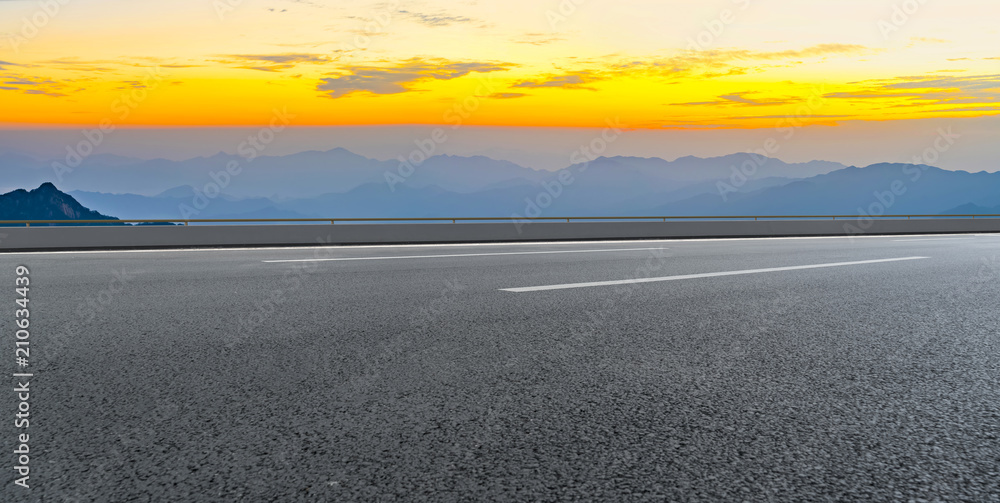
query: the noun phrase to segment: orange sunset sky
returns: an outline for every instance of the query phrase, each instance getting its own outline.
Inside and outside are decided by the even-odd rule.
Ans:
[[[995,1],[747,0],[684,1],[521,0],[481,1],[176,0],[172,2],[139,2],[128,0],[0,0],[0,122],[8,127],[93,125],[107,119],[121,126],[216,126],[265,124],[277,107],[296,111],[296,125],[464,124],[490,126],[601,127],[612,116],[631,128],[771,128],[780,117],[795,116],[804,123],[833,125],[846,120],[900,120],[994,115],[1000,112],[1000,4]]]

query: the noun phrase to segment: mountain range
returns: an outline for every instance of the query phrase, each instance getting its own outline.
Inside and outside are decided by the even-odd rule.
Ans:
[[[0,157],[3,186],[30,187],[55,179],[82,208],[125,219],[302,218],[353,218],[662,215],[773,215],[891,213],[916,214],[998,213],[1000,206],[1000,173],[952,171],[910,164],[878,164],[862,168],[823,161],[792,163],[745,153],[713,158],[684,157],[671,161],[656,158],[603,157],[556,172],[536,170],[484,157],[435,156],[418,165],[366,158],[343,149],[250,159],[224,154],[181,161],[131,159],[112,155],[94,155],[57,178],[50,163],[11,154]],[[0,213],[7,214],[7,204],[0,201]],[[49,184],[35,190],[56,188]]]
[[[388,184],[387,178],[399,177],[411,188],[438,187],[449,192],[472,193],[487,189],[536,184],[553,176],[554,172],[533,169],[481,156],[463,157],[446,155],[434,156],[419,164],[406,163],[413,168],[410,174],[399,160],[377,160],[361,156],[341,148],[327,151],[309,151],[283,156],[261,156],[250,160],[239,156],[222,153],[180,161],[160,159],[142,160],[107,154],[91,155],[75,166],[61,160],[42,161],[18,154],[0,155],[0,189],[35,187],[47,181],[55,182],[61,189],[94,192],[158,195],[170,187],[185,186],[201,187],[228,177],[225,192],[235,197],[306,198],[331,193],[342,193],[369,183]],[[788,164],[776,159],[757,158],[748,153],[712,158],[683,157],[671,162],[656,158],[619,157],[595,159],[588,164],[586,184],[598,186],[652,186],[659,190],[712,181],[729,176],[732,168],[755,159],[762,165],[755,178],[812,176],[844,168],[840,164],[820,161],[798,164]],[[582,165],[571,165],[567,160],[567,169],[578,170]]]
[[[45,183],[30,191],[19,189],[6,194],[0,195],[0,220],[107,220],[111,223],[115,222],[114,218],[86,208],[72,197],[60,191],[51,183]]]

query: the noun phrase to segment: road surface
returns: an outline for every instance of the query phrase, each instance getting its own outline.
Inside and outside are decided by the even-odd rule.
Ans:
[[[745,501],[1000,500],[1000,235],[844,238],[716,240],[385,247],[3,254],[0,259],[7,308],[0,312],[5,372],[30,372],[30,428],[13,428],[19,400],[12,390],[4,394],[3,447],[12,453],[19,433],[30,432],[30,491],[14,485],[16,455],[8,456],[1,501],[349,501],[353,500],[516,501],[596,500]],[[18,368],[14,356],[15,267],[30,268],[30,365]]]

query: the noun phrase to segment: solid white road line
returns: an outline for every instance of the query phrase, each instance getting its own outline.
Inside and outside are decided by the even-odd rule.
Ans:
[[[584,253],[597,253],[666,250],[670,248],[657,247],[657,248],[602,249],[586,250],[569,250],[547,251],[491,253],[461,254],[426,255],[404,256],[353,257],[337,258],[323,258],[280,260],[268,260],[262,262],[266,263],[322,262],[347,261],[385,260],[406,259],[443,258],[478,257],[491,256],[520,255],[561,254]]]
[[[964,241],[975,240],[974,237],[965,238],[957,237],[942,237],[938,238],[918,239],[907,239],[903,240],[897,239],[893,241],[897,242],[914,242],[937,241]]]
[[[692,279],[777,272],[811,269],[883,263],[925,259],[930,257],[905,257],[898,258],[862,261],[833,263],[760,269],[696,274],[662,277],[583,283],[499,289],[503,291],[519,293],[594,287],[659,282]]]

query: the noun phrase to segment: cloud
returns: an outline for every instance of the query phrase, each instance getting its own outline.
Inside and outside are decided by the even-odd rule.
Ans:
[[[114,89],[121,90],[143,89],[147,87],[145,84],[139,81],[122,81],[119,86]]]
[[[63,92],[74,86],[73,81],[57,81],[47,78],[35,77],[20,75],[0,75],[0,84],[4,90],[13,91],[20,91],[25,94],[36,95],[42,95],[54,97],[63,97],[68,95]]]
[[[734,61],[759,61],[792,60],[839,55],[861,54],[873,50],[861,45],[829,43],[820,44],[796,50],[774,51],[756,51],[737,49],[725,49],[698,51],[689,51],[678,56],[656,62],[660,66],[679,68],[702,67],[714,68],[725,66]]]
[[[733,116],[727,117],[727,119],[738,120],[765,119],[788,119],[798,117],[793,114],[787,114],[785,115],[766,115],[744,116]],[[854,117],[850,115],[823,115],[813,114],[808,116],[808,118],[841,118]]]
[[[923,76],[907,77],[901,77],[897,79],[903,81],[884,85],[883,89],[926,89],[930,88],[941,89],[953,89],[961,91],[982,90],[992,89],[1000,91],[1000,73],[999,74],[985,75],[954,77],[927,77]]]
[[[486,97],[494,99],[514,99],[528,96],[528,94],[522,93],[495,93]]]
[[[54,97],[63,97],[67,95],[56,91],[52,91],[41,89],[30,89],[22,91],[24,94],[37,95],[44,95]]]
[[[851,84],[861,84],[863,88],[856,91],[826,93],[823,98],[861,101],[868,100],[895,100],[900,101],[889,108],[964,104],[979,105],[1000,102],[1000,73],[991,75],[957,76],[906,76],[889,79],[855,82]]]
[[[280,54],[278,55],[238,55],[232,56],[233,58],[256,61],[263,61],[278,64],[311,63],[319,63],[329,61],[328,57],[320,55],[306,54]]]
[[[749,57],[753,59],[762,59],[766,60],[775,59],[790,59],[820,57],[831,55],[840,55],[861,54],[871,50],[863,45],[849,44],[828,43],[826,44],[820,44],[799,50],[791,50],[772,52],[749,52]]]
[[[247,54],[221,56],[222,59],[216,61],[228,64],[236,64],[238,68],[274,72],[294,67],[300,64],[324,64],[332,61],[329,56],[312,54],[296,53],[284,54],[261,55]]]
[[[805,48],[780,51],[755,51],[740,49],[719,49],[695,51],[686,51],[673,56],[624,61],[608,65],[607,58],[575,61],[581,65],[587,65],[604,78],[621,77],[654,79],[658,78],[689,79],[694,78],[703,79],[743,75],[761,72],[773,67],[802,64],[804,59],[861,54],[876,50],[861,45],[828,43],[811,46]]]
[[[938,110],[933,110],[938,113],[947,112],[987,112],[1000,113],[1000,104],[991,107],[989,106],[973,107],[957,108]]]
[[[794,103],[801,100],[786,98],[753,99],[746,96],[760,93],[756,92],[746,91],[719,96],[719,100],[699,102],[671,103],[670,106],[717,106],[736,105],[759,106],[774,106]]]
[[[938,38],[918,37],[911,37],[910,39],[911,43],[918,43],[939,44],[943,44],[950,43],[950,41]]]
[[[103,64],[120,64],[112,61],[82,61],[71,58],[65,59],[52,60],[41,62],[48,70],[55,69],[74,72],[99,73],[114,73],[116,70],[108,66],[99,66]]]
[[[585,84],[598,80],[593,73],[585,71],[562,75],[552,75],[541,77],[540,79],[523,81],[515,84],[511,87],[518,88],[550,88],[573,89],[595,90],[594,88],[586,86]]]
[[[399,10],[398,13],[409,19],[421,24],[434,27],[448,26],[454,24],[476,22],[471,18],[463,16],[433,15],[423,14],[405,10]]]
[[[195,67],[204,65],[178,63],[174,60],[164,60],[152,57],[124,57],[111,60],[84,60],[74,57],[63,58],[41,61],[36,64],[21,66],[28,67],[39,67],[48,70],[59,70],[71,72],[80,72],[89,74],[98,73],[126,75],[132,75],[136,72],[131,68],[143,68],[148,69],[156,67],[167,68],[182,68]]]
[[[732,128],[732,125],[728,124],[696,123],[684,123],[681,121],[654,121],[649,124],[665,129],[685,130],[690,129],[727,129]]]
[[[535,45],[538,46],[565,41],[565,37],[544,33],[528,33],[523,35],[518,39],[514,40],[514,43]]]
[[[742,92],[719,96],[723,99],[732,102],[753,106],[761,106],[778,105],[790,103],[792,101],[785,99],[774,99],[756,100],[745,97],[745,95],[752,94],[758,94],[754,92]]]
[[[508,63],[467,62],[453,62],[446,60],[426,60],[419,58],[412,58],[390,66],[355,66],[342,69],[343,73],[322,79],[317,88],[332,98],[339,98],[355,93],[364,92],[380,95],[397,94],[411,91],[414,85],[421,82],[436,80],[451,80],[466,76],[471,73],[487,73],[507,70],[515,65]]]
[[[723,49],[685,52],[671,57],[631,60],[608,64],[608,59],[614,55],[599,59],[578,60],[573,62],[588,69],[570,72],[560,75],[544,75],[514,84],[514,88],[551,88],[596,90],[590,85],[597,81],[615,78],[641,78],[650,79],[673,78],[712,78],[743,75],[773,66],[757,62],[774,62],[805,59],[841,55],[861,54],[873,50],[863,45],[828,43],[797,49],[778,51],[756,51],[737,49]],[[717,101],[689,103],[677,105],[723,105],[738,104],[754,106],[779,105],[789,101],[757,100],[747,97],[744,92],[719,97]]]

